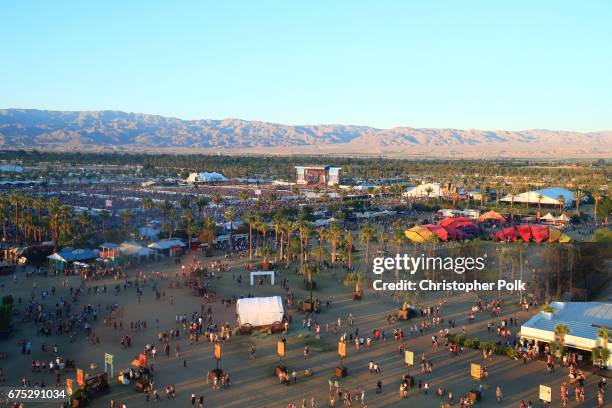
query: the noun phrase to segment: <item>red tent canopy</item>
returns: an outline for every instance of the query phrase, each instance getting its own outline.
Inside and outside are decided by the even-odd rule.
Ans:
[[[514,227],[507,227],[502,230],[502,232],[506,238],[512,241],[516,241],[518,239],[518,235]]]
[[[547,226],[539,225],[532,225],[531,228],[531,232],[535,241],[535,242],[539,243],[544,241],[548,239],[549,235],[549,230]]]
[[[447,241],[449,237],[449,235],[448,231],[444,228],[438,225],[428,224],[422,226],[426,228],[427,228],[432,232],[437,235],[438,238],[443,241]]]
[[[531,227],[528,225],[520,225],[515,227],[519,235],[524,242],[529,242],[531,238],[532,234]]]
[[[465,217],[447,217],[438,222],[438,226],[439,225],[443,227],[449,226],[451,225],[456,227],[458,223],[465,222],[471,222]]]

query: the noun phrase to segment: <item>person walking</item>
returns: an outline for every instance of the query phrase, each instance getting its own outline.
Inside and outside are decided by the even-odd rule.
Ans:
[[[501,388],[498,386],[496,389],[496,398],[498,403],[502,401],[503,396]]]

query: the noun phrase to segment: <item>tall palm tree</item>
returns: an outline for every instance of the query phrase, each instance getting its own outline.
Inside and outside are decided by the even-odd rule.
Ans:
[[[597,333],[597,335],[602,341],[602,348],[607,350],[608,346],[609,332],[607,328],[603,327],[600,327]]]
[[[298,230],[300,238],[300,266],[302,266],[304,262],[305,254],[305,248],[308,244],[309,234],[312,227],[310,222],[303,218],[299,218],[296,222],[296,226]]]
[[[283,214],[279,212],[276,212],[272,218],[272,222],[274,226],[274,234],[275,232],[274,241],[274,250],[276,255],[274,256],[278,256],[279,234],[282,225],[285,221],[285,218]]]
[[[214,204],[218,206],[223,200],[223,198],[219,192],[215,192],[212,196],[212,200],[214,203]]]
[[[239,198],[243,203],[247,203],[245,202],[248,201],[249,197],[249,195],[247,191],[243,190],[239,192]]]
[[[565,203],[565,197],[563,195],[559,195],[557,198],[557,199],[559,203],[559,210],[562,214]]]
[[[331,260],[332,264],[336,262],[337,256],[337,245],[340,240],[342,235],[342,231],[339,224],[335,222],[330,225],[327,233],[327,237],[331,245]]]
[[[233,247],[232,235],[233,227],[233,222],[236,218],[236,214],[233,208],[231,207],[230,207],[225,210],[224,215],[225,219],[229,222],[230,225],[229,230],[229,236],[228,236],[230,247],[230,252],[232,251]]]
[[[602,198],[602,194],[598,192],[596,192],[592,195],[594,202],[594,216],[595,224],[597,225],[598,214],[599,204]]]
[[[247,212],[243,217],[244,222],[248,223],[249,229],[249,260],[252,260],[253,251],[253,247],[252,243],[253,241],[252,237],[253,227],[256,222],[257,222],[257,218],[255,214],[252,212]]]
[[[110,220],[110,212],[106,210],[102,210],[100,213],[100,217],[102,226],[102,233],[104,236],[106,232],[106,228],[109,218]]]
[[[192,237],[198,235],[199,231],[198,227],[197,226],[194,222],[193,220],[188,220],[187,223],[185,230],[188,238],[188,245],[187,243],[188,252],[191,248],[191,243]]]
[[[344,237],[347,248],[348,268],[350,272],[352,268],[352,254],[354,241],[354,237],[351,231],[350,230],[346,230]]]
[[[575,201],[576,211],[576,215],[580,216],[580,205],[582,200],[585,196],[585,195],[584,191],[580,190],[577,190],[575,194]]]
[[[7,238],[7,218],[9,214],[8,209],[8,204],[4,198],[4,196],[0,196],[0,219],[2,223],[3,233],[2,238],[2,242],[6,242]]]
[[[323,261],[323,248],[324,242],[327,236],[327,229],[323,227],[318,227],[316,231],[318,236],[319,241],[318,252],[318,261],[320,265]]]
[[[173,206],[168,200],[164,200],[159,204],[159,208],[161,212],[162,216],[162,230],[164,230],[166,226],[166,221],[169,216]]]
[[[320,267],[316,263],[312,262],[308,262],[301,265],[299,269],[299,273],[306,276],[309,286],[309,290],[310,294],[309,301],[311,309],[310,310],[314,310],[313,303],[313,294],[312,281],[313,276],[318,275],[321,271]]]
[[[19,211],[20,207],[24,201],[23,193],[18,192],[14,192],[9,196],[9,200],[14,209],[14,215],[15,237],[15,242],[18,242],[19,233]]]
[[[362,228],[360,232],[360,243],[365,246],[364,274],[366,272],[369,266],[369,251],[371,242],[375,240],[377,236],[377,231],[373,225],[367,222]]]
[[[564,323],[560,323],[555,326],[554,333],[559,342],[560,348],[563,348],[564,346],[565,339],[565,335],[569,333],[569,331],[568,326]]]
[[[400,254],[401,245],[407,242],[408,240],[405,234],[404,228],[402,227],[401,222],[397,221],[394,225],[392,236],[392,240],[396,247],[396,254]],[[399,270],[396,264],[395,272],[396,278],[396,282],[399,282]]]
[[[195,203],[197,208],[198,208],[198,218],[201,218],[203,209],[208,205],[209,201],[209,199],[208,198],[203,196],[199,196]]]
[[[146,212],[146,218],[148,221],[151,211],[155,208],[155,204],[153,201],[150,197],[147,197],[142,200],[142,207]]]

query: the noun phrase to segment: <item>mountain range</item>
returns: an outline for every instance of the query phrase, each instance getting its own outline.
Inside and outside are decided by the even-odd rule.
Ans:
[[[57,111],[26,109],[2,109],[0,113],[0,149],[32,149],[62,151],[185,152],[253,154],[304,154],[365,155],[432,157],[541,157],[559,158],[576,157],[612,157],[612,131],[591,132],[587,133],[538,129],[518,131],[492,130],[473,130],[399,127],[387,129],[350,125],[314,125],[294,126],[236,119],[212,120],[184,120],[164,116],[116,111]]]

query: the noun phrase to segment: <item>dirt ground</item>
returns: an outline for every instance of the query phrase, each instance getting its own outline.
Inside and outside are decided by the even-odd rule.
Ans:
[[[405,348],[415,352],[416,366],[407,367],[393,337],[357,351],[351,343],[347,348],[349,356],[343,361],[350,374],[341,380],[341,386],[352,393],[356,387],[364,389],[368,407],[416,406],[421,407],[439,407],[444,400],[433,392],[440,386],[453,393],[456,401],[479,384],[470,378],[470,362],[488,364],[489,376],[482,383],[485,390],[483,399],[477,406],[519,407],[520,400],[531,400],[535,407],[543,406],[538,400],[539,384],[553,386],[553,407],[560,407],[559,390],[562,381],[567,380],[568,369],[560,367],[552,374],[548,374],[543,361],[522,362],[499,356],[485,363],[480,352],[470,350],[452,358],[443,346],[432,352],[431,336],[446,324],[414,336],[408,335],[410,325],[419,324],[421,318],[386,325],[385,316],[395,313],[399,303],[390,296],[366,292],[362,301],[351,300],[351,289],[339,284],[340,271],[318,275],[316,296],[324,300],[333,296],[332,306],[317,315],[322,329],[322,339],[316,343],[302,326],[302,314],[293,309],[286,310],[294,317],[287,338],[285,366],[298,372],[297,384],[280,385],[273,369],[279,362],[276,352],[276,342],[280,335],[259,334],[233,337],[223,348],[222,369],[231,375],[231,387],[227,390],[213,390],[204,380],[206,373],[215,367],[211,343],[203,340],[191,346],[183,331],[179,340],[171,340],[172,354],[167,358],[161,351],[155,360],[155,384],[164,399],[159,403],[147,402],[144,395],[136,392],[133,385],[121,385],[112,379],[110,393],[95,399],[90,407],[108,407],[111,398],[130,407],[158,406],[191,406],[190,395],[204,393],[204,407],[285,407],[292,401],[300,408],[302,400],[314,397],[317,407],[327,407],[328,381],[339,362],[336,352],[338,336],[331,328],[338,318],[342,318],[342,331],[347,330],[346,319],[350,312],[354,318],[353,330],[359,326],[360,333],[369,334],[376,328],[383,328],[391,335],[393,328],[402,327],[406,335]],[[177,327],[174,317],[179,313],[190,314],[200,311],[202,299],[195,296],[186,287],[170,288],[162,281],[166,296],[158,300],[149,284],[139,302],[134,288],[122,289],[119,294],[83,294],[76,306],[101,305],[102,312],[107,304],[118,303],[124,310],[122,331],[102,324],[103,312],[93,328],[101,343],[92,346],[81,332],[74,343],[65,336],[36,336],[34,323],[22,323],[19,316],[15,320],[17,331],[8,339],[0,340],[0,351],[7,353],[7,358],[0,361],[6,381],[5,386],[18,385],[23,377],[29,378],[32,384],[43,381],[48,385],[55,385],[55,377],[45,373],[33,373],[29,366],[32,359],[51,360],[54,355],[41,351],[42,344],[58,344],[62,357],[76,359],[77,365],[89,373],[104,370],[104,353],[114,354],[115,375],[129,364],[148,343],[157,344],[157,332]],[[434,293],[422,298],[420,306],[437,305],[442,299],[448,302],[442,309],[443,319],[456,319],[457,324],[451,333],[459,333],[464,326],[468,335],[493,340],[497,338],[495,333],[487,333],[486,322],[498,322],[501,318],[491,318],[488,312],[478,314],[475,322],[468,324],[466,316],[475,299],[475,294]],[[243,266],[245,259],[231,260],[231,269],[212,284],[218,298],[252,294],[256,296],[284,295],[279,284],[250,287]],[[45,299],[44,304],[53,305],[61,295],[69,299],[67,288],[61,286],[64,277],[37,277],[27,281],[21,271],[15,284],[12,276],[1,277],[0,297],[10,293],[26,302],[34,290],[40,302],[40,290],[57,287],[56,295]],[[416,387],[409,390],[408,399],[399,399],[399,385],[403,375],[408,373],[429,384],[430,392],[426,395]],[[517,305],[517,294],[504,293],[503,317],[516,317],[523,323],[534,312],[521,312]],[[226,310],[218,301],[212,305],[214,322],[235,324],[235,304]],[[288,278],[297,298],[306,297],[304,281],[291,267],[289,271],[281,270],[281,278]],[[167,261],[145,265],[144,272],[165,272],[171,277],[181,269],[174,262]],[[585,407],[594,407],[598,376],[587,371]],[[418,360],[424,352],[433,363],[433,373],[421,375]],[[21,355],[18,339],[29,339],[33,346],[31,355]],[[175,384],[177,393],[175,401],[166,399],[162,390],[166,384]],[[146,319],[148,329],[132,332],[128,323]],[[370,374],[367,367],[371,359],[380,365],[381,374]],[[132,336],[132,348],[123,348],[119,340],[126,334]],[[109,288],[118,282],[111,279],[93,281],[90,286],[106,284]],[[495,389],[501,387],[504,397],[501,403],[495,402]],[[258,357],[249,360],[249,349],[255,343]],[[310,343],[310,359],[303,359],[303,347]],[[376,381],[383,381],[383,393],[375,394]],[[304,378],[302,374],[307,367],[313,370],[314,376]],[[231,277],[240,275],[243,283],[240,287]],[[71,286],[78,286],[79,278],[69,277]],[[175,358],[174,347],[179,345],[181,357]],[[37,404],[33,406],[59,406],[59,403]],[[62,376],[62,381],[76,375],[72,372]],[[493,293],[481,296],[486,300],[498,295]],[[97,369],[91,371],[91,364],[97,364]],[[137,270],[130,270],[130,280]],[[326,333],[326,323],[330,323],[330,330]],[[206,262],[214,258],[200,258]],[[577,406],[573,400],[568,406]]]

